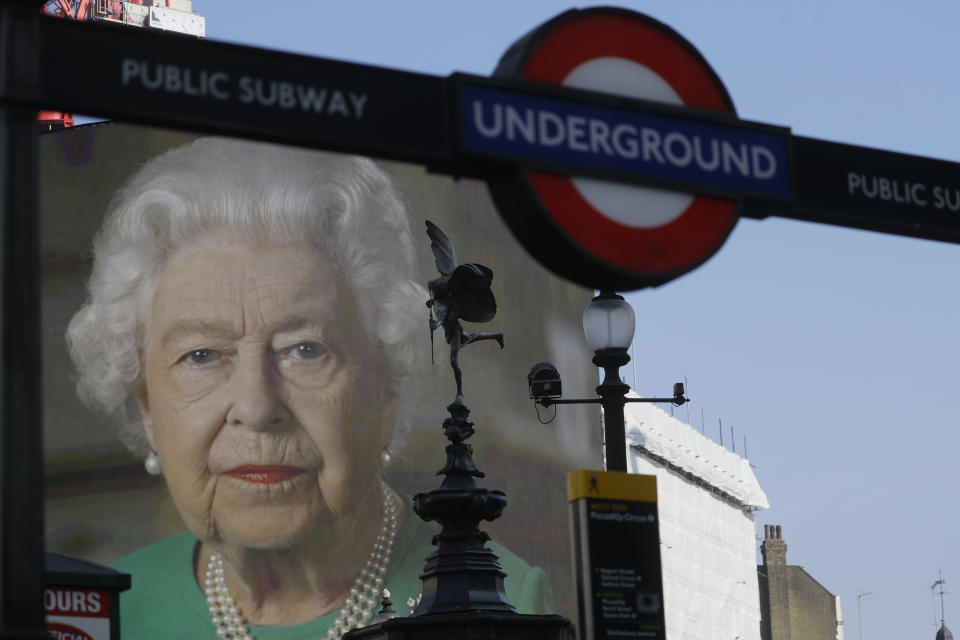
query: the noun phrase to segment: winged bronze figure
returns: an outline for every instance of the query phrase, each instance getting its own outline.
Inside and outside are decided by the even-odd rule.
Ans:
[[[463,405],[462,376],[458,361],[458,354],[461,347],[482,340],[495,340],[503,348],[503,334],[482,332],[468,333],[464,331],[460,321],[481,323],[491,321],[496,313],[496,302],[490,287],[493,275],[492,270],[480,264],[468,263],[458,265],[453,244],[437,225],[428,220],[426,226],[437,268],[441,276],[427,283],[431,298],[426,303],[430,310],[430,334],[438,327],[443,327],[450,354],[450,363],[454,373],[457,389],[455,404]]]

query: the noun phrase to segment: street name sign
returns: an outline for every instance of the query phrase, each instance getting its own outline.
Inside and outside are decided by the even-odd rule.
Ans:
[[[419,162],[447,156],[445,84],[444,78],[201,40],[190,36],[97,23],[86,23],[43,17],[43,46],[38,53],[42,70],[36,86],[44,104],[63,105],[64,109],[135,121]],[[78,50],[99,64],[66,65],[61,61],[72,59]]]
[[[960,242],[960,165],[951,162],[795,136],[793,136],[793,152],[796,169],[796,193],[795,206],[785,212],[766,203],[750,202],[742,215],[761,218],[771,215],[950,242]]]
[[[625,638],[664,640],[666,636],[661,566],[656,476],[588,470],[576,470],[567,475],[578,599],[579,637],[585,640],[621,640]]]

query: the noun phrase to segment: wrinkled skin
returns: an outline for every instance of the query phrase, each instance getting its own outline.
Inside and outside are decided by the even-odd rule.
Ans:
[[[382,384],[377,349],[365,333],[354,302],[334,262],[303,245],[248,245],[224,232],[206,233],[171,256],[159,279],[145,327],[144,371],[137,395],[149,442],[158,455],[170,493],[184,521],[203,543],[196,569],[199,574],[212,549],[224,553],[229,587],[239,599],[248,621],[264,624],[289,624],[309,619],[338,607],[370,550],[381,520],[379,473],[380,453],[392,438],[392,400]]]

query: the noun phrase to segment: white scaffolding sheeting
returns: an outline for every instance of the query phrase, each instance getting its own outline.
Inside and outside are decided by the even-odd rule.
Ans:
[[[760,640],[760,615],[756,552],[756,521],[752,510],[769,504],[747,461],[710,440],[688,425],[673,418],[655,406],[644,403],[631,403],[626,408],[629,471],[657,476],[664,600],[667,640]]]
[[[630,403],[625,406],[625,418],[627,445],[639,447],[667,461],[712,486],[730,495],[749,507],[758,508],[769,508],[769,503],[754,474],[748,461],[705,436],[689,425],[671,416],[652,403]],[[630,397],[640,397],[631,392]]]

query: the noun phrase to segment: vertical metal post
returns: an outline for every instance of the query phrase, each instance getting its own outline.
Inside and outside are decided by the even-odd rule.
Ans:
[[[40,8],[37,0],[4,1],[0,6],[0,309],[2,313],[0,320],[0,638],[50,638],[45,629],[43,598],[44,578],[43,489],[39,287],[38,134],[35,108],[24,106],[37,94],[40,52]]]
[[[858,609],[858,639],[862,640],[862,599],[867,596],[872,594],[874,592],[860,592],[859,589],[857,593]]]
[[[610,348],[597,350],[592,363],[604,369],[604,377],[602,383],[595,390],[600,397],[604,415],[604,433],[607,470],[627,472],[624,408],[626,394],[629,390],[629,386],[621,382],[619,375],[619,368],[628,363],[630,359],[626,349]]]

